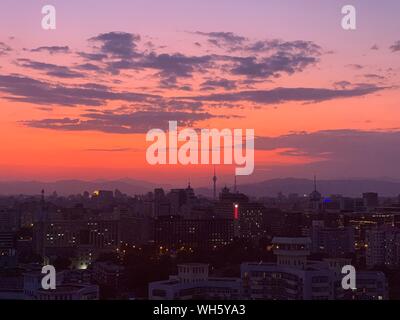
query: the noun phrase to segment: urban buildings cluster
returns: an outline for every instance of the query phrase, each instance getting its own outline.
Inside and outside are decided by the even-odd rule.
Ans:
[[[375,193],[364,193],[359,199],[337,195],[322,196],[317,189],[316,181],[310,195],[289,194],[255,199],[238,191],[236,180],[232,190],[225,186],[217,193],[217,178],[214,172],[212,199],[197,195],[189,183],[186,188],[165,191],[160,188],[143,195],[129,196],[117,190],[113,191],[100,190],[62,198],[55,193],[46,196],[44,190],[40,196],[0,197],[0,299],[78,300],[103,299],[286,299],[300,300],[323,299],[370,299],[379,300],[400,298],[396,275],[400,267],[400,204],[398,198],[380,197]],[[218,252],[229,247],[232,251],[228,255],[237,253],[234,246],[239,243],[247,247],[257,248],[253,261],[243,259],[227,271],[214,261],[195,261],[196,253]],[[151,273],[150,268],[134,269],[139,261],[127,257],[132,252],[150,252],[148,259],[156,266],[166,259],[171,267],[169,279],[165,269]],[[40,267],[46,263],[57,267],[57,290],[42,290]],[[357,290],[344,291],[341,286],[341,267],[352,264],[357,270]],[[135,279],[147,279],[144,292],[135,290]],[[219,256],[221,262],[227,257]]]

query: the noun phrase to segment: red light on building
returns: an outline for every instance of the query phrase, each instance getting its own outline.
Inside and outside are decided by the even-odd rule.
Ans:
[[[239,219],[239,214],[238,210],[239,206],[238,204],[234,204],[234,219],[237,220]]]

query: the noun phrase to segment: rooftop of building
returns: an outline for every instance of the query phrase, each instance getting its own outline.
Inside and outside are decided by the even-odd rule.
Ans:
[[[299,272],[310,271],[329,270],[329,264],[323,261],[311,260],[307,260],[305,266],[301,268],[297,268],[288,266],[278,265],[277,263],[269,262],[245,262],[241,264],[241,269],[243,268],[244,269],[249,268],[254,269],[258,271],[263,271],[264,269],[268,269],[279,270],[284,272],[288,270],[292,272],[294,271],[294,270]]]
[[[120,271],[124,270],[124,267],[122,266],[109,261],[103,261],[99,262],[96,262],[93,264],[94,268],[99,268],[99,267],[107,271]]]
[[[204,267],[208,268],[209,264],[203,263],[181,263],[183,264],[178,264],[178,267]]]
[[[275,237],[272,239],[272,243],[279,244],[311,244],[311,239],[307,237]]]
[[[60,294],[60,293],[64,294],[73,293],[83,289],[90,288],[90,287],[94,288],[97,286],[95,285],[75,284],[62,284],[64,285],[60,285],[56,286],[56,289],[50,290],[45,290],[41,288],[38,291],[41,293],[56,294]]]
[[[171,279],[160,281],[156,281],[151,283],[151,285],[161,287],[177,287],[182,288],[203,287],[210,286],[219,287],[223,287],[229,285],[234,285],[240,283],[241,279],[240,278],[226,277],[228,278],[222,277],[210,277],[206,279],[198,282],[183,282],[175,279],[171,280]]]

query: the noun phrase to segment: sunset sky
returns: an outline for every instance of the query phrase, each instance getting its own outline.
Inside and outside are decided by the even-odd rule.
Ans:
[[[212,166],[151,166],[146,163],[146,132],[153,128],[166,128],[169,120],[178,120],[181,128],[253,128],[256,135],[255,173],[248,177],[240,177],[240,183],[283,177],[310,177],[316,173],[321,179],[342,178],[383,178],[400,179],[400,87],[400,4],[398,0],[377,1],[257,0],[147,1],[123,0],[103,1],[93,0],[27,1],[1,0],[0,8],[0,180],[115,179],[128,178],[179,185],[191,180],[196,186],[209,184],[212,173]],[[345,31],[341,26],[341,6],[352,3],[357,8],[357,31]],[[48,31],[41,29],[41,7],[47,4],[53,4],[57,11],[57,30]],[[234,167],[220,165],[217,169],[222,181],[232,179]]]

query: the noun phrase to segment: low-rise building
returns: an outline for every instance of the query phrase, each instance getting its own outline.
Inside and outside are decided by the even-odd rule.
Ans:
[[[238,278],[226,278],[210,277],[208,273],[209,266],[206,264],[191,263],[193,264],[186,264],[178,265],[178,275],[170,276],[169,280],[153,282],[149,284],[149,300],[182,300],[199,299],[222,300],[235,300],[241,298],[241,280]]]
[[[97,285],[75,284],[64,284],[58,286],[53,290],[45,290],[41,288],[34,292],[33,299],[38,300],[99,300],[99,288]]]

